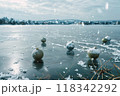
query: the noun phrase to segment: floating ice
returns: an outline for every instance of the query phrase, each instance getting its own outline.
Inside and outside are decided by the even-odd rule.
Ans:
[[[120,61],[119,57],[114,57],[114,62],[119,63]]]
[[[20,71],[23,73],[27,73],[27,69],[24,69],[20,68]]]
[[[13,69],[11,68],[7,69],[10,71],[13,71]]]
[[[98,29],[97,35],[98,34],[100,33]]]
[[[47,73],[48,71],[48,69],[45,65],[44,69]]]
[[[35,49],[36,47],[36,45],[34,45],[30,48]]]
[[[80,60],[77,64],[83,67],[87,67],[85,64],[85,62],[81,61]]]
[[[88,66],[90,67],[90,70],[94,70],[92,66]]]
[[[24,77],[24,76],[15,75],[11,74],[6,74],[1,72],[0,75],[0,79],[3,80],[29,80],[29,79]]]
[[[81,55],[80,54],[76,54],[77,57]]]
[[[80,51],[78,52],[82,52],[82,49],[75,48],[75,50]]]
[[[19,59],[18,61],[14,62],[14,64],[18,64],[19,63]]]
[[[60,62],[60,65],[64,63]]]
[[[102,13],[102,10],[99,8],[97,9],[98,13]]]
[[[78,69],[75,69],[75,71],[78,71]]]
[[[0,75],[0,79],[6,79],[11,78],[11,75],[9,74],[5,74],[1,72]]]
[[[65,73],[65,71],[62,72]]]
[[[72,80],[74,79],[70,77],[70,74],[69,76],[64,79],[67,80]]]
[[[81,78],[83,76],[79,73],[77,73],[77,76]]]
[[[13,76],[10,78],[7,79],[10,80],[29,80],[29,78],[25,78],[24,76]]]
[[[65,69],[67,70],[69,68],[66,67]]]
[[[58,12],[56,11],[58,10],[54,9],[54,13]]]

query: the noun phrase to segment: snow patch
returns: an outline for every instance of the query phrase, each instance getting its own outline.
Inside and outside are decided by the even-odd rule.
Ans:
[[[24,76],[15,75],[7,73],[5,73],[1,72],[0,75],[0,80],[29,80],[29,78],[25,78]]]
[[[107,36],[104,38],[110,41],[111,40],[110,36]]]
[[[80,60],[77,64],[83,67],[87,67],[85,64],[85,62],[81,61]]]
[[[74,79],[70,77],[70,74],[69,76],[64,79],[67,80],[72,80]]]
[[[96,54],[100,54],[100,50],[95,48],[90,48],[89,50],[88,48],[88,53]]]
[[[81,78],[83,76],[79,73],[77,73],[77,76]]]

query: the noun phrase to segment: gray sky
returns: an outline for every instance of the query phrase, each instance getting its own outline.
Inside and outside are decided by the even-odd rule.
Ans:
[[[0,18],[2,17],[6,17],[10,18],[12,17],[16,19],[23,20],[23,19],[28,20],[28,19],[35,20],[40,20],[57,19],[72,19],[89,20],[120,20],[120,0],[0,0]]]

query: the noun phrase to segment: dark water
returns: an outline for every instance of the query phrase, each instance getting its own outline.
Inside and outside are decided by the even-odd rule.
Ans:
[[[43,25],[39,26],[0,26],[0,72],[8,73],[6,72],[8,72],[15,75],[22,75],[32,80],[35,79],[35,80],[40,79],[48,79],[53,80],[64,79],[70,75],[71,79],[82,79],[78,76],[81,76],[90,79],[93,75],[93,71],[94,67],[97,69],[98,68],[107,61],[111,58],[112,58],[106,65],[107,68],[112,68],[114,63],[115,64],[120,67],[120,26],[82,26],[78,25],[60,26],[59,25],[55,26],[48,25],[42,26]],[[94,47],[95,45],[101,52],[99,58],[95,61],[94,61],[96,66],[92,66],[92,61],[88,58],[87,51],[90,48]],[[37,47],[43,50],[44,54],[43,61],[43,63],[35,63],[31,55],[31,54],[35,47]],[[73,40],[75,44],[74,55],[75,56],[71,56],[66,54],[67,50],[65,46],[68,40],[69,41],[70,41]],[[111,40],[110,44],[106,45],[102,45],[102,43],[101,39],[108,35],[110,36],[112,40]],[[46,45],[46,47],[41,46],[41,40],[44,36],[47,40]],[[112,73],[116,75],[118,74],[114,68],[113,67]],[[24,70],[28,71],[25,73],[20,70]],[[9,71],[10,67],[14,71]]]

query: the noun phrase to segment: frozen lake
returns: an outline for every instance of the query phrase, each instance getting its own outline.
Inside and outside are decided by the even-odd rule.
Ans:
[[[47,79],[53,80],[64,79],[70,76],[71,78],[72,79],[83,79],[79,77],[84,77],[89,79],[95,74],[91,72],[95,69],[91,67],[96,67],[97,70],[102,64],[103,64],[111,58],[112,58],[106,65],[107,68],[112,68],[114,63],[115,64],[120,67],[120,26],[107,26],[109,25],[104,26],[100,26],[94,25],[96,26],[89,25],[91,26],[71,25],[42,25],[38,26],[30,25],[22,26],[1,25],[0,28],[0,72],[13,74],[14,75],[21,75],[30,79],[30,80]],[[90,48],[94,47],[95,45],[101,52],[99,58],[94,62],[96,62],[96,66],[92,66],[91,61],[88,56],[86,51]],[[43,50],[44,54],[43,61],[43,63],[35,63],[33,58],[32,58],[31,54],[35,47],[37,47]],[[71,56],[66,54],[67,50],[65,46],[67,42],[73,40],[75,44],[74,55],[75,56]],[[107,36],[108,34],[112,39],[110,44],[106,45],[102,45],[102,41],[101,41],[103,37]],[[41,40],[44,36],[47,40],[46,45],[46,47],[41,46]],[[116,70],[113,67],[112,73],[117,74]]]

